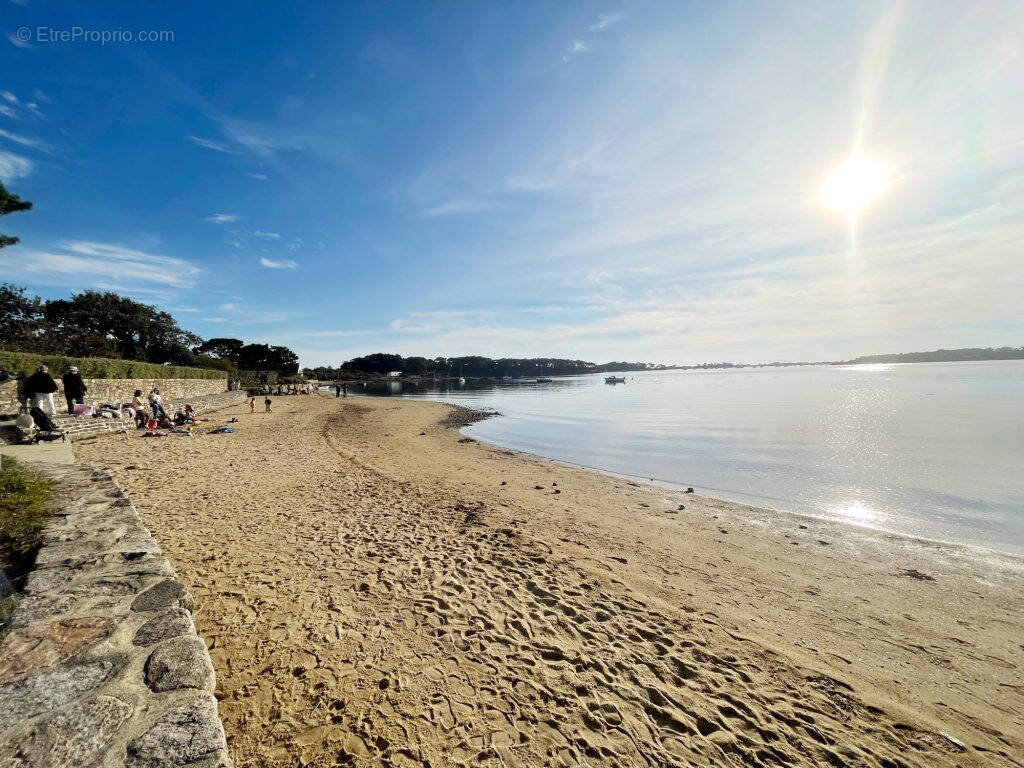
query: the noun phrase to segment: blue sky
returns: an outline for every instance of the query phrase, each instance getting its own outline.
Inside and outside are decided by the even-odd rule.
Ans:
[[[0,275],[50,298],[89,287],[114,289],[167,309],[198,334],[286,344],[299,351],[304,365],[329,364],[376,350],[429,355],[547,356],[675,362],[833,359],[875,352],[1024,343],[1024,216],[1024,3],[784,3],[588,2],[91,4],[0,0],[0,179],[37,207],[4,219],[2,229],[23,242],[0,252]],[[857,144],[887,170],[883,194],[852,222],[821,204],[820,186]],[[77,27],[93,32],[169,31],[163,41],[59,39]]]

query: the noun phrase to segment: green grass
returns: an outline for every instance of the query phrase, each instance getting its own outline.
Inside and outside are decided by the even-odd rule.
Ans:
[[[21,587],[25,577],[32,567],[40,544],[42,532],[53,511],[51,502],[52,492],[51,483],[41,475],[10,459],[4,459],[0,471],[0,568],[16,589]],[[17,601],[17,594],[0,599],[0,634],[4,624],[11,614]]]

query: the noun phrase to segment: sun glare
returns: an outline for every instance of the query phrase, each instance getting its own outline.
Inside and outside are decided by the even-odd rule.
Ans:
[[[884,168],[877,162],[857,151],[845,162],[833,171],[823,186],[821,192],[823,202],[831,209],[853,217],[881,194],[885,187],[887,179]]]

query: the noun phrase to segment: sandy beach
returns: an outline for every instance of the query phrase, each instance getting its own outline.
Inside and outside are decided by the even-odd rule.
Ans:
[[[909,539],[686,494],[536,459],[470,440],[445,423],[452,409],[442,404],[388,398],[276,397],[272,415],[235,407],[213,415],[219,422],[237,416],[238,433],[155,439],[106,437],[74,444],[79,461],[109,469],[123,485],[196,600],[196,627],[212,651],[221,713],[236,766],[688,766],[693,765],[1024,766],[1024,560],[985,551]]]

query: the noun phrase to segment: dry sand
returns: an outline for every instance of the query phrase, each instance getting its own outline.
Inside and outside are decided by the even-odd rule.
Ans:
[[[75,444],[80,461],[109,468],[131,493],[139,510],[196,598],[196,626],[211,648],[229,745],[237,766],[609,765],[1024,766],[1024,609],[1022,559],[871,532],[659,489],[531,458],[471,441],[440,425],[448,406],[426,402],[301,397],[275,398],[273,415],[232,408],[219,415],[242,420],[234,435],[109,438]]]

